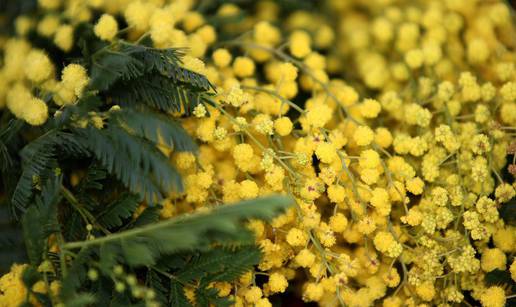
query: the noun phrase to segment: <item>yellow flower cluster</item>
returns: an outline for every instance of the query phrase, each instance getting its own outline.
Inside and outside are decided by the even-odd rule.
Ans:
[[[147,34],[158,48],[189,47],[183,66],[206,75],[217,89],[212,103],[196,107],[192,118],[180,119],[185,129],[201,143],[199,155],[171,152],[170,157],[185,179],[185,194],[171,193],[163,203],[162,218],[203,208],[210,204],[222,204],[277,193],[291,194],[297,205],[268,224],[257,220],[248,223],[265,255],[255,271],[246,273],[235,284],[214,284],[221,296],[233,296],[236,306],[272,306],[269,296],[294,290],[305,301],[325,306],[448,306],[463,302],[466,291],[484,306],[502,307],[512,293],[504,287],[487,285],[484,281],[486,274],[495,270],[509,270],[515,279],[516,228],[504,222],[498,211],[516,197],[514,178],[501,177],[506,168],[516,176],[516,161],[507,162],[507,155],[516,153],[516,77],[515,28],[509,7],[501,1],[434,0],[430,1],[322,0],[333,18],[313,12],[297,11],[285,17],[277,4],[269,0],[256,1],[255,15],[245,17],[237,24],[227,23],[215,29],[194,9],[194,0],[85,1],[89,4],[75,7],[76,0],[65,1],[67,20],[91,20],[93,8],[106,12],[95,25],[95,34],[104,41],[116,38],[117,22],[112,16],[121,15],[129,25],[128,36],[135,39]],[[82,66],[72,64],[63,70],[61,81],[54,80],[53,64],[23,39],[11,39],[4,44],[6,62],[0,72],[0,103],[5,100],[10,112],[32,124],[45,123],[39,105],[28,111],[23,101],[34,103],[31,88],[51,93],[59,106],[73,103],[83,92],[89,76]],[[66,51],[71,37],[61,19],[49,15],[34,26],[40,34],[53,38],[57,46]],[[217,17],[230,19],[240,14],[240,7],[226,3],[217,10]],[[44,8],[53,10],[53,1],[39,1]],[[237,39],[215,43],[219,35]],[[265,283],[258,282],[257,275],[267,275]],[[22,69],[30,59],[33,69]],[[193,290],[186,295],[195,302]],[[20,26],[21,36],[27,30]]]
[[[30,303],[36,306],[41,306],[38,300],[32,295],[28,298],[27,290],[22,280],[23,271],[29,266],[25,264],[21,265],[17,264],[13,264],[10,271],[6,274],[0,277],[0,307],[6,307],[19,306],[29,298]],[[60,284],[57,280],[47,284],[43,281],[39,281],[32,286],[32,292],[37,293],[47,293],[47,289],[50,289],[51,296],[56,296],[60,288]]]
[[[265,254],[256,272],[249,273],[227,294],[234,296],[237,306],[271,306],[267,298],[288,288],[297,291],[302,300],[316,302],[322,306],[412,306],[449,305],[462,302],[467,291],[484,306],[502,306],[510,292],[503,287],[490,287],[483,282],[486,273],[510,268],[510,254],[516,251],[516,228],[505,223],[497,211],[515,197],[515,185],[500,175],[505,167],[508,149],[514,141],[516,102],[513,94],[516,71],[508,33],[516,34],[506,5],[498,2],[420,1],[413,5],[406,1],[373,1],[369,4],[359,1],[326,1],[342,22],[337,26],[328,24],[323,16],[299,11],[280,21],[277,6],[270,1],[260,1],[255,16],[243,21],[239,39],[223,42],[206,61],[207,75],[217,88],[216,106],[204,106],[209,112],[183,122],[186,129],[202,142],[198,164],[182,169],[185,175],[211,172],[212,183],[202,197],[190,202],[189,189],[200,189],[200,181],[191,181],[185,195],[171,195],[178,212],[190,211],[209,203],[224,203],[278,192],[294,195],[298,205],[268,225],[258,221],[248,223]],[[238,7],[227,4],[218,13],[238,12]],[[264,285],[255,283],[254,275],[269,275]],[[172,154],[173,162],[180,165],[183,154]],[[354,2],[365,5],[365,10],[355,10]]]

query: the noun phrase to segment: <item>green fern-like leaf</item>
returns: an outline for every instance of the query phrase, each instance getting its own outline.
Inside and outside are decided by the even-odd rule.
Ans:
[[[82,137],[83,144],[96,155],[95,156],[108,171],[113,174],[127,187],[133,192],[144,197],[151,204],[159,200],[163,197],[162,191],[181,190],[182,186],[180,175],[170,164],[167,158],[156,148],[155,144],[133,135],[129,134],[120,128],[113,126],[101,130],[90,127],[83,129],[76,129],[76,133]]]
[[[53,172],[58,166],[57,155],[63,150],[68,153],[80,155],[86,152],[81,142],[72,134],[56,130],[50,130],[24,147],[20,153],[22,164],[22,174],[14,191],[11,198],[11,202],[19,209],[23,211],[26,207],[33,194],[34,180],[41,183],[45,181]]]
[[[120,126],[127,129],[131,133],[157,144],[163,144],[178,151],[188,151],[192,152],[197,150],[197,146],[180,124],[168,117],[146,109],[138,108],[140,109],[125,109],[115,112],[113,112],[110,119]]]
[[[242,202],[238,204],[219,207],[208,213],[200,213],[173,219],[128,230],[93,240],[82,242],[72,242],[67,244],[67,248],[71,249],[89,246],[98,246],[109,244],[120,246],[124,249],[139,250],[141,254],[131,252],[131,262],[141,265],[154,263],[154,259],[160,255],[184,250],[204,248],[209,247],[211,243],[221,238],[226,241],[253,242],[253,236],[248,232],[242,230],[242,222],[247,219],[253,218],[270,219],[291,204],[291,199],[286,197],[274,196],[266,198]]]
[[[171,306],[184,307],[188,307],[192,305],[190,303],[185,295],[183,288],[185,287],[178,282],[173,280],[171,282],[170,297],[169,301]]]
[[[94,57],[93,60],[93,66],[91,70],[91,80],[90,87],[102,91],[109,89],[115,82],[121,79],[128,80],[137,78],[142,76],[145,68],[144,63],[133,57],[129,54],[122,52],[112,51],[108,50],[102,54],[102,56],[98,59]]]
[[[41,217],[39,209],[35,206],[31,206],[25,213],[22,220],[22,224],[23,228],[25,243],[27,251],[28,256],[31,264],[35,265],[39,264],[43,254],[44,246],[44,232],[40,225],[41,221]]]
[[[142,103],[159,110],[170,112],[179,112],[184,111],[188,116],[198,104],[202,102],[206,94],[205,89],[194,87],[190,84],[175,83],[171,78],[160,75],[152,74],[147,74],[140,79],[130,80],[126,82],[122,82],[117,86],[113,88],[111,92],[113,101],[124,106],[134,106]]]
[[[123,224],[123,220],[131,216],[137,208],[139,204],[135,195],[129,194],[122,195],[115,202],[108,205],[106,209],[101,212],[96,218],[97,222],[101,225],[109,229],[119,227]]]

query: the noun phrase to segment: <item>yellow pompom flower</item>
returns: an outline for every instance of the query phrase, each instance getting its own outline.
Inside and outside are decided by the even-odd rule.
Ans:
[[[220,49],[215,50],[212,56],[214,63],[217,67],[222,68],[227,67],[230,63],[232,59],[232,56],[227,49],[222,48],[218,48]]]
[[[233,65],[233,69],[236,76],[241,78],[253,76],[255,69],[255,65],[252,59],[251,59],[247,57],[237,57],[234,62]]]
[[[309,238],[305,231],[302,230],[297,228],[291,228],[287,234],[286,239],[287,243],[291,245],[292,246],[305,246]]]
[[[348,221],[345,215],[341,213],[337,213],[337,214],[331,217],[330,220],[329,224],[332,231],[339,233],[345,231],[347,227],[348,223]]]
[[[73,33],[74,29],[71,25],[61,25],[57,30],[54,37],[54,43],[61,49],[66,52],[70,51],[72,49],[74,41]]]
[[[307,268],[311,267],[314,262],[316,257],[315,256],[310,250],[305,248],[300,251],[295,257],[295,261],[298,265],[302,267]]]
[[[41,8],[50,10],[54,10],[58,8],[61,4],[61,0],[38,0],[38,4]]]
[[[46,54],[42,50],[33,49],[27,56],[24,68],[26,77],[32,81],[38,83],[42,82],[46,80],[51,77],[54,67],[52,63]]]
[[[373,99],[366,99],[360,106],[360,111],[362,115],[366,118],[376,118],[380,112],[381,110],[381,106],[379,102]]]
[[[436,295],[436,291],[434,286],[432,282],[426,282],[416,287],[416,292],[421,299],[425,301],[431,301],[434,297]]]
[[[259,287],[255,286],[253,286],[251,287],[245,291],[244,297],[247,302],[253,304],[251,303],[255,303],[263,296],[262,291]]]
[[[89,78],[86,69],[82,66],[78,64],[69,64],[63,69],[62,74],[62,83],[65,88],[72,90],[77,97],[81,97],[83,92],[85,88],[89,82]]]
[[[411,69],[415,69],[419,68],[423,65],[424,59],[424,54],[422,50],[418,49],[414,49],[409,51],[408,51],[405,56],[405,60],[407,64]]]
[[[290,134],[293,128],[293,125],[291,121],[288,117],[281,117],[274,121],[274,128],[277,134],[281,136],[286,136]]]
[[[304,31],[299,30],[294,32],[290,35],[290,42],[289,47],[291,54],[295,57],[299,58],[303,58],[311,53],[311,39],[308,33]]]
[[[420,177],[416,177],[411,179],[406,182],[406,187],[407,191],[408,191],[415,195],[421,195],[419,194],[423,193],[424,181],[419,178]]]
[[[362,146],[366,146],[370,144],[374,139],[374,132],[367,126],[358,126],[353,135],[353,138],[357,145]]]
[[[12,264],[10,272],[0,277],[0,306],[5,307],[14,306],[18,306],[22,304],[25,300],[27,296],[27,290],[22,279],[23,271],[27,268],[26,264],[18,265],[20,264]]]
[[[490,272],[496,269],[502,270],[506,270],[506,257],[503,251],[498,248],[494,248],[490,249],[487,249],[482,252],[481,262],[481,266],[482,270],[486,272]]]
[[[26,109],[23,113],[23,117],[26,122],[33,126],[39,126],[43,124],[47,121],[48,117],[48,108],[45,102],[38,98],[32,98],[26,105]]]
[[[480,298],[483,307],[504,307],[505,305],[506,299],[505,292],[502,287],[497,286],[493,286],[486,289],[481,293]]]
[[[327,142],[323,142],[317,146],[317,148],[315,152],[318,158],[324,163],[330,164],[339,158],[335,147],[333,144]]]
[[[250,199],[258,197],[259,189],[257,185],[254,181],[250,180],[245,180],[240,183],[240,197],[243,199]]]
[[[269,280],[268,282],[269,288],[272,293],[281,293],[285,291],[288,285],[288,282],[284,275],[280,273],[276,272],[277,273],[273,273],[269,276]]]
[[[324,289],[323,284],[310,282],[306,284],[305,289],[303,295],[303,300],[306,301],[318,301],[323,297],[324,293]]]
[[[128,24],[133,27],[137,30],[142,32],[146,31],[149,27],[149,22],[151,19],[152,14],[155,8],[150,2],[144,2],[137,0],[139,1],[131,1],[127,7],[124,12],[124,16]]]
[[[103,40],[110,41],[117,35],[118,29],[118,24],[115,18],[111,15],[107,14],[103,14],[94,27],[94,32],[96,36]]]

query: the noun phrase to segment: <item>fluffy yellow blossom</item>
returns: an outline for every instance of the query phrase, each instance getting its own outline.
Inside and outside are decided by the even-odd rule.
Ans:
[[[233,64],[233,69],[236,76],[241,78],[253,76],[255,69],[255,65],[252,59],[251,59],[247,57],[236,57]]]
[[[311,126],[313,128],[319,128],[324,127],[331,118],[331,110],[327,105],[323,104],[322,104],[320,105],[319,105],[315,108],[310,109],[306,114],[306,120],[307,124]]]
[[[436,293],[434,286],[431,282],[426,282],[416,287],[416,292],[420,298],[424,301],[430,301],[435,297]]]
[[[22,274],[25,269],[28,265],[23,265],[13,264],[11,268],[10,272],[0,277],[0,306],[17,306],[21,304],[25,301],[27,291],[22,280]]]
[[[295,257],[295,261],[298,265],[302,267],[309,268],[313,264],[315,260],[315,256],[310,250],[306,249],[302,249]]]
[[[376,118],[380,112],[381,110],[381,106],[379,102],[373,99],[366,99],[360,106],[360,110],[362,115],[366,118]]]
[[[321,162],[330,164],[336,160],[338,159],[338,154],[337,154],[335,146],[331,143],[323,142],[318,145],[315,152],[316,156],[321,160]]]
[[[402,247],[400,243],[396,242],[396,241],[390,232],[382,231],[376,234],[373,241],[376,249],[383,253],[384,253],[390,257],[396,257],[400,255],[402,251]]]
[[[25,109],[23,116],[24,120],[31,125],[36,126],[42,125],[47,121],[48,117],[48,108],[46,103],[42,100],[38,98],[33,98],[26,104]]]
[[[56,31],[54,38],[54,43],[61,49],[66,52],[68,52],[72,49],[74,41],[73,32],[74,30],[72,26],[68,25],[61,25]]]
[[[136,1],[132,1],[126,8],[124,12],[124,16],[128,24],[135,27],[136,30],[140,31],[144,31],[148,29],[150,20],[154,9],[155,9],[151,2]]]
[[[338,233],[342,232],[346,230],[348,224],[348,220],[345,215],[341,213],[337,213],[337,214],[331,217],[329,223],[331,230]]]
[[[311,51],[311,39],[308,33],[299,30],[294,32],[290,35],[290,42],[289,46],[291,54],[295,57],[299,58],[303,58],[308,55]]]
[[[53,64],[48,57],[44,52],[40,50],[34,49],[28,55],[26,59],[26,63],[24,67],[25,73],[28,79],[34,82],[38,83],[46,80],[51,77],[54,70]]]
[[[493,286],[486,289],[481,293],[480,298],[483,307],[501,307],[505,306],[506,299],[505,292],[501,287],[497,286]]]
[[[287,242],[292,246],[305,246],[308,240],[308,236],[306,232],[300,229],[296,228],[291,228],[288,233],[286,237]]]
[[[250,303],[256,303],[262,296],[262,291],[259,287],[255,286],[253,286],[251,287],[245,291],[244,297],[247,302]]]
[[[413,194],[418,195],[422,193],[423,191],[424,183],[425,182],[418,177],[417,177],[410,179],[406,184],[406,189]]]
[[[293,125],[291,121],[288,117],[281,117],[274,121],[274,130],[281,136],[286,136],[290,134],[293,128]]]
[[[485,272],[489,272],[495,270],[495,269],[504,270],[506,269],[506,257],[502,250],[495,248],[487,249],[482,252],[481,263],[481,267]]]
[[[270,291],[273,293],[280,293],[285,291],[288,285],[288,282],[284,275],[280,273],[272,273],[269,277],[268,283]]]
[[[257,185],[254,181],[249,180],[245,180],[240,183],[240,197],[243,199],[250,199],[258,197],[259,189]]]
[[[328,196],[331,201],[335,203],[340,203],[344,201],[346,194],[346,190],[343,186],[339,185],[331,185],[330,187],[329,185],[327,192],[328,192]]]
[[[89,81],[89,77],[88,77],[86,69],[82,66],[78,64],[69,64],[63,69],[61,78],[62,80],[63,87],[72,91],[77,97],[81,97],[82,94]]]
[[[214,64],[218,67],[222,68],[226,67],[231,63],[232,57],[232,56],[227,49],[226,49],[221,48],[214,51],[212,56],[213,58]]]
[[[358,126],[353,135],[353,138],[356,143],[360,146],[366,146],[370,144],[374,139],[374,132],[367,126]]]
[[[303,300],[308,301],[317,301],[321,299],[324,293],[324,288],[322,284],[318,283],[308,283],[305,288],[303,295]]]
[[[103,14],[98,21],[94,28],[94,32],[96,36],[103,40],[110,41],[117,35],[118,29],[118,24],[115,18],[112,16],[108,14]]]

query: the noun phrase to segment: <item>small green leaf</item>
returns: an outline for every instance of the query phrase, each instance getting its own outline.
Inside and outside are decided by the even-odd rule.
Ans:
[[[38,265],[41,261],[45,245],[44,234],[41,224],[42,223],[39,209],[35,206],[31,206],[27,210],[22,219],[22,224],[24,236],[25,243],[27,252],[30,262],[34,265]]]

